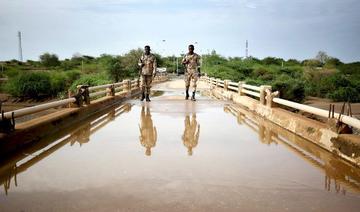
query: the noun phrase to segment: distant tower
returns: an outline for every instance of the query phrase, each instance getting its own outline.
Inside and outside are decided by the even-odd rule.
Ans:
[[[246,47],[245,54],[245,58],[248,58],[248,40],[246,40]]]
[[[18,35],[19,47],[19,61],[21,61],[22,63],[23,59],[22,51],[22,47],[21,38],[22,40],[21,36],[21,32],[19,31],[18,31]]]

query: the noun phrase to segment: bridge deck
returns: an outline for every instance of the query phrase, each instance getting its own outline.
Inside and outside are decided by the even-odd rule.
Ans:
[[[0,165],[0,182],[4,187],[0,196],[0,211],[66,211],[70,210],[93,211],[120,211],[124,210],[147,211],[217,211],[221,210],[240,211],[277,211],[281,210],[300,211],[357,211],[360,206],[360,170],[307,141],[229,102],[216,100],[201,95],[196,102],[184,101],[180,82],[162,84],[154,88],[156,97],[149,103],[142,103],[137,100],[131,100],[102,112],[67,131],[61,132],[51,138],[46,138]]]

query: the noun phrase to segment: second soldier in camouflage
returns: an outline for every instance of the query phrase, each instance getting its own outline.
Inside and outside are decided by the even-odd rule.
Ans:
[[[150,52],[150,46],[145,46],[144,49],[144,53],[139,60],[138,64],[140,68],[141,84],[142,95],[141,100],[142,102],[146,97],[146,101],[150,101],[149,94],[150,96],[150,90],[153,77],[156,71],[157,67],[156,57],[152,54]]]
[[[194,47],[193,45],[189,45],[188,49],[189,51],[184,57],[182,61],[186,68],[185,77],[186,96],[185,99],[189,99],[189,89],[191,82],[192,81],[193,81],[192,88],[192,93],[191,100],[195,101],[195,95],[197,84],[198,77],[200,76],[200,56],[194,52]]]

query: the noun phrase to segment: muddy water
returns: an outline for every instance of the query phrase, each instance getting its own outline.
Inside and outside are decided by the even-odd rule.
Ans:
[[[200,97],[197,102],[184,101],[179,91],[159,91],[151,103],[140,103],[135,99],[102,112],[78,125],[45,139],[2,162],[0,166],[0,183],[3,187],[0,194],[0,211],[242,211],[360,211],[360,170],[348,164],[306,141],[230,103]]]

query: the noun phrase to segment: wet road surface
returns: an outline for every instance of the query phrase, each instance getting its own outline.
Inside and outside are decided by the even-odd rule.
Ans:
[[[333,156],[322,149],[239,107],[228,102],[215,100],[202,96],[195,102],[183,100],[182,90],[174,89],[159,89],[151,103],[142,103],[137,100],[131,100],[102,112],[67,132],[40,141],[38,145],[23,151],[10,160],[0,163],[0,183],[3,187],[0,194],[0,211],[221,211],[360,211],[360,170]]]

